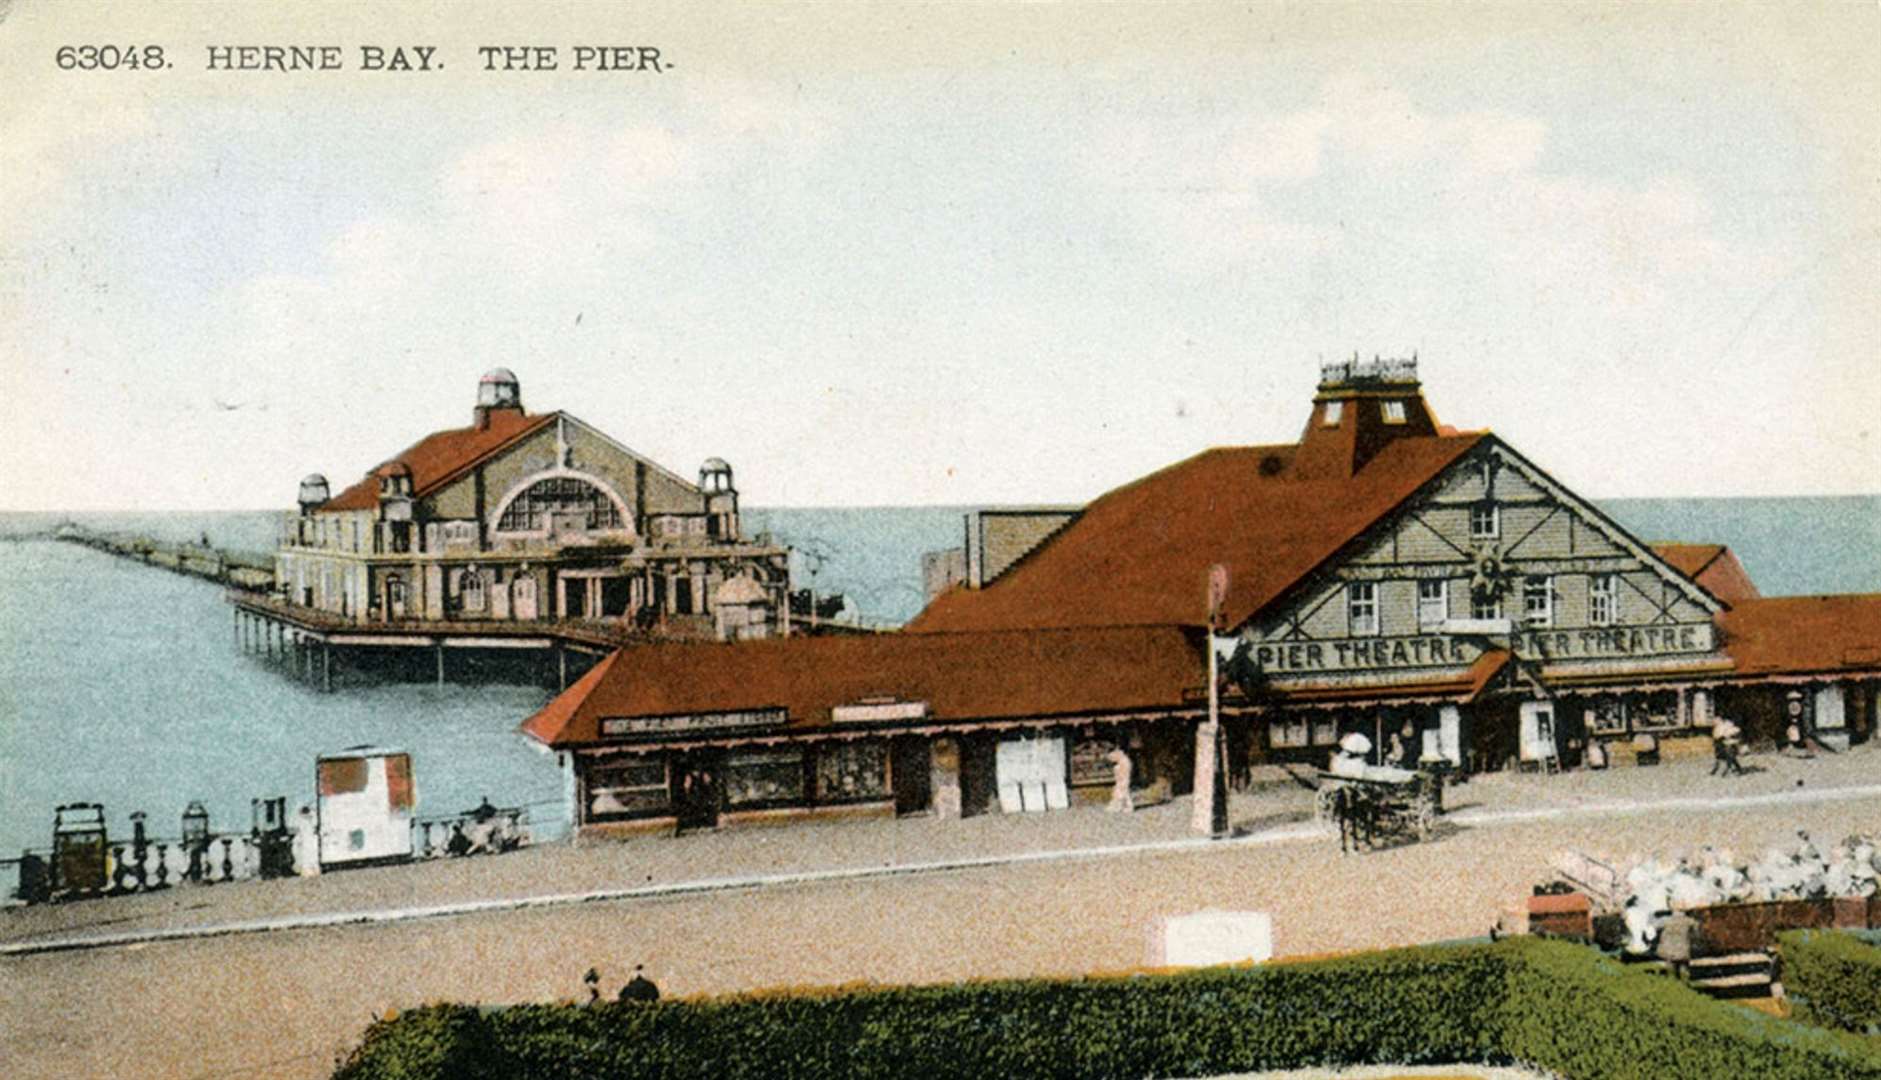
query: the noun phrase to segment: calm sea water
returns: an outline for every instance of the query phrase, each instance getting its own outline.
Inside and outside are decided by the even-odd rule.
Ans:
[[[238,653],[220,587],[68,544],[0,542],[0,856],[48,843],[54,806],[75,801],[105,802],[114,835],[128,835],[127,813],[144,809],[158,834],[174,835],[187,801],[202,800],[217,829],[246,829],[251,797],[285,795],[291,808],[311,800],[313,762],[317,754],[361,743],[397,746],[413,752],[422,815],[467,809],[485,795],[500,804],[529,804],[539,824],[563,828],[559,775],[552,760],[515,732],[516,724],[548,700],[549,691],[533,686],[395,685],[317,693]],[[1602,505],[1642,539],[1727,542],[1765,593],[1881,592],[1881,497],[1827,499],[1621,500]],[[747,527],[816,554],[796,565],[797,583],[845,594],[862,618],[902,622],[922,605],[919,553],[961,543],[960,508],[750,509]],[[208,538],[218,546],[263,553],[273,546],[279,512],[207,514],[78,514],[80,523],[176,541]],[[0,536],[51,526],[64,515],[0,514]]]

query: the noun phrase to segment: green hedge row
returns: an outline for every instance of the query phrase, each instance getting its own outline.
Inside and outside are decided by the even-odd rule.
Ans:
[[[485,1011],[454,1005],[429,1006],[376,1024],[336,1075],[340,1080],[573,1077],[742,1078],[1137,1078],[1376,1063],[1528,1062],[1574,1078],[1748,1077],[1881,1080],[1881,1055],[1855,1036],[1796,1025],[1701,997],[1669,978],[1627,969],[1581,946],[1517,938],[1500,944],[1420,947],[1309,963],[1130,977],[982,982],[955,985],[747,995],[652,1005],[522,1006]]]
[[[1881,1034],[1881,947],[1855,934],[1832,930],[1804,930],[1781,933],[1778,937],[1783,966],[1783,983],[1793,1002],[1798,1019],[1871,1035]]]
[[[1580,946],[1543,940],[1512,954],[1498,1050],[1576,1080],[1660,1080],[1665,1077],[1776,1080],[1851,1080],[1881,1077],[1881,1047],[1857,1037],[1803,1025],[1748,1008],[1712,1000],[1668,976],[1644,972]]]

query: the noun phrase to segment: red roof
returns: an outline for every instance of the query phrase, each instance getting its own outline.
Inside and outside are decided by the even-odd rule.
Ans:
[[[1881,671],[1881,593],[1743,599],[1718,617],[1717,624],[1724,637],[1724,647],[1740,675],[1783,674],[1830,674],[1848,670]]]
[[[726,644],[655,644],[616,651],[522,724],[522,732],[554,748],[598,742],[603,718],[693,715],[777,708],[788,710],[787,730],[828,727],[832,707],[876,699],[927,703],[930,723],[1103,714],[1192,707],[1185,694],[1206,684],[1202,631],[1176,627],[1126,627],[1035,632],[932,635],[898,633],[851,637],[797,637]]]
[[[368,510],[378,507],[380,474],[392,466],[407,467],[412,477],[412,494],[420,498],[515,441],[555,419],[557,413],[530,415],[515,409],[490,408],[487,425],[446,430],[430,434],[371,471],[367,476],[320,506],[319,511]]]
[[[1307,478],[1294,474],[1294,445],[1213,449],[1110,492],[1091,503],[1078,519],[982,590],[955,589],[935,599],[906,629],[916,632],[1145,624],[1199,625],[1203,622],[1209,566],[1222,562],[1231,572],[1224,612],[1228,628],[1245,622],[1481,442],[1483,433],[1395,439],[1351,475],[1315,470]]]
[[[1744,599],[1755,599],[1761,595],[1736,557],[1726,545],[1656,542],[1651,545],[1653,551],[1682,574],[1691,579],[1719,599],[1732,604]]]

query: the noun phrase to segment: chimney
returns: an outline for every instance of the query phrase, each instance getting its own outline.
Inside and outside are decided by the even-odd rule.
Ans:
[[[1303,479],[1332,479],[1353,477],[1387,444],[1399,438],[1436,436],[1437,422],[1422,397],[1415,354],[1409,358],[1379,358],[1365,363],[1355,353],[1351,360],[1322,365],[1314,406],[1293,459],[1291,474]]]

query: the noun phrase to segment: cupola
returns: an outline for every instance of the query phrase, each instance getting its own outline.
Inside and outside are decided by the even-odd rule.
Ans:
[[[489,414],[495,410],[504,409],[522,412],[519,381],[513,372],[506,368],[499,367],[486,372],[480,379],[474,416],[475,426],[481,429],[488,426]]]
[[[1380,358],[1362,362],[1355,353],[1351,360],[1322,365],[1313,407],[1291,467],[1292,474],[1303,479],[1326,479],[1355,476],[1386,444],[1403,437],[1430,437],[1438,434],[1437,422],[1422,397],[1416,358]]]
[[[309,474],[301,480],[297,500],[301,515],[310,514],[330,499],[330,491],[327,479],[322,474]]]

